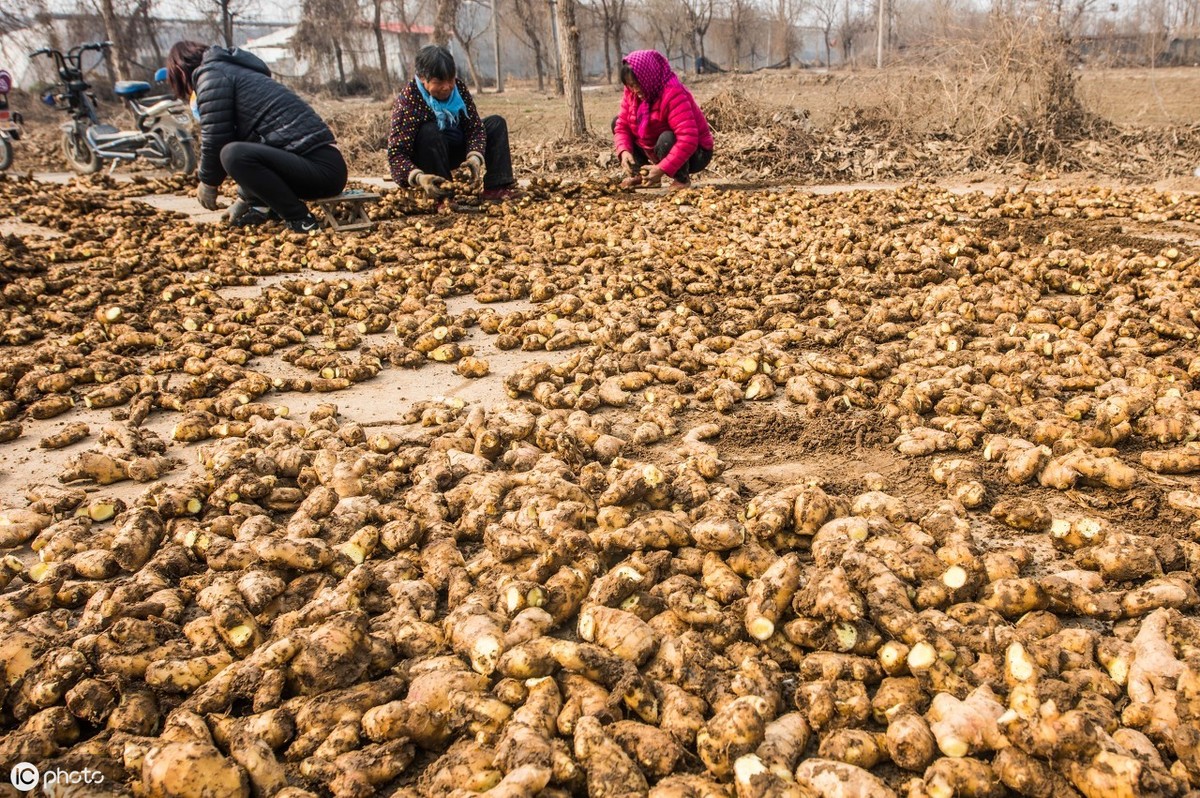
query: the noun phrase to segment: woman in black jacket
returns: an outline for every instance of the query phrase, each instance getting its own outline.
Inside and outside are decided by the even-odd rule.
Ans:
[[[168,58],[168,81],[176,97],[186,100],[191,96],[201,124],[198,200],[207,210],[217,210],[217,190],[227,175],[238,184],[239,199],[227,211],[232,223],[241,225],[259,223],[271,217],[256,205],[264,205],[295,232],[311,232],[320,226],[302,200],[335,196],[344,189],[348,169],[328,125],[297,95],[271,78],[269,67],[256,56],[243,50],[204,45],[193,41],[180,41],[171,48]]]

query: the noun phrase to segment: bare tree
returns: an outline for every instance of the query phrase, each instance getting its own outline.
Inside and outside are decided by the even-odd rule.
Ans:
[[[840,4],[840,0],[810,0],[809,9],[816,27],[821,30],[825,54],[824,62],[826,67],[832,66],[833,31],[838,21],[838,11]]]
[[[613,83],[613,60],[611,56],[614,50],[619,61],[622,50],[622,41],[624,29],[627,23],[627,15],[626,0],[598,0],[594,10],[600,20],[600,25],[603,35],[603,41],[606,75],[606,79],[609,83]]]
[[[575,0],[557,0],[558,25],[560,33],[560,56],[564,86],[569,112],[567,135],[573,138],[584,138],[587,134],[586,117],[584,111],[581,80],[580,32],[576,20]]]
[[[241,17],[248,12],[254,0],[185,0],[184,7],[193,9],[206,20],[211,27],[211,32],[214,40],[219,40],[227,47],[234,47],[234,32],[233,23],[235,18]]]
[[[755,20],[755,8],[752,0],[728,0],[727,7],[729,18],[729,36],[730,48],[734,62],[734,70],[741,69],[742,55],[742,46],[750,37],[750,28]]]
[[[474,12],[478,9],[472,8],[468,14],[460,13],[453,27],[455,40],[458,41],[464,52],[470,78],[476,92],[482,92],[482,81],[474,63],[473,46],[475,41],[485,32],[487,28],[478,24],[478,15]]]
[[[131,41],[141,38],[137,33],[137,28],[141,27],[141,33],[150,43],[156,70],[165,60],[159,41],[158,30],[158,19],[152,13],[152,2],[148,0],[140,0],[138,7],[138,14],[130,21]]]
[[[615,53],[619,62],[623,52],[624,29],[627,24],[627,15],[626,0],[612,0],[613,12],[610,17],[611,21],[610,28],[611,37]]]
[[[154,0],[98,0],[95,5],[105,28],[105,38],[113,44],[104,57],[107,71],[113,80],[129,79],[140,76],[138,72],[148,67],[138,62],[139,52],[148,40],[151,55],[156,65],[163,62],[162,52],[157,39],[157,21],[154,15]]]
[[[220,12],[220,22],[224,43],[227,48],[232,48],[234,44],[233,21],[235,13],[232,9],[230,0],[217,0],[217,4]]]
[[[701,60],[707,60],[705,48],[705,39],[713,18],[715,5],[715,0],[680,0],[683,13],[689,24],[693,48],[693,52],[698,55]]]
[[[566,91],[564,81],[564,69],[562,60],[563,44],[559,31],[559,13],[556,6],[556,0],[547,0],[550,10],[550,20],[552,45],[555,61],[555,93],[559,96],[564,96]]]
[[[691,42],[692,30],[685,16],[679,13],[679,3],[674,0],[649,0],[642,10],[644,21],[652,34],[652,42],[663,50],[670,61],[672,53],[682,53]]]
[[[385,0],[371,0],[373,13],[372,20],[372,28],[376,44],[378,65],[382,87],[386,93],[390,93],[392,88],[391,76],[389,70],[386,46],[383,34],[383,8]]]
[[[445,46],[449,44],[450,38],[454,31],[462,0],[437,0],[434,20],[433,43]]]
[[[16,11],[5,6],[0,8],[0,36],[27,27],[28,21],[23,13]]]
[[[394,0],[393,9],[402,27],[402,31],[409,32],[412,28],[414,19],[421,18],[427,11],[425,4],[419,1],[411,8],[408,0]],[[408,66],[415,59],[417,46],[409,35],[401,36],[400,42],[402,57],[398,72],[403,80],[407,80],[409,72]]]
[[[797,44],[796,27],[804,8],[804,0],[775,0],[775,26],[779,32],[777,40],[781,55],[775,63],[790,67],[792,54]],[[773,53],[768,53],[768,60],[774,58]]]
[[[549,54],[543,40],[546,36],[545,8],[541,0],[514,0],[513,6],[515,22],[510,26],[517,36],[532,51],[538,82],[538,91],[545,91],[545,79],[549,66],[548,62]]]
[[[1060,30],[1069,36],[1079,33],[1081,22],[1096,4],[1097,0],[1048,0],[1049,7]]]
[[[104,25],[106,38],[112,43],[111,49],[105,52],[105,58],[110,73],[115,80],[125,80],[129,74],[129,65],[131,61],[125,36],[125,29],[120,23],[117,10],[114,4],[114,0],[99,0],[99,6],[100,14]]]
[[[870,29],[870,23],[864,19],[860,8],[852,4],[852,0],[843,0],[841,21],[838,31],[838,36],[842,51],[842,63],[849,63],[854,55],[854,43],[859,34]]]
[[[344,90],[346,86],[346,73],[344,59],[346,41],[358,17],[358,6],[348,0],[304,0],[301,12],[301,18],[291,44],[297,55],[317,62],[333,58],[337,71],[339,88]]]
[[[500,0],[492,0],[490,26],[493,38],[495,75],[496,79],[496,90],[499,94],[504,92],[504,77],[501,59],[501,33]]]

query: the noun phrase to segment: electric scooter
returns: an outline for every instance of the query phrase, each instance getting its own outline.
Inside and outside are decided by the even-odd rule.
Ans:
[[[6,70],[0,70],[0,172],[6,171],[12,165],[14,154],[12,142],[19,139],[21,135],[22,116],[19,112],[11,111],[8,102],[8,96],[12,87],[12,77]]]
[[[141,159],[176,173],[188,174],[196,168],[196,157],[191,129],[192,119],[189,107],[170,95],[150,96],[151,84],[143,81],[118,81],[112,91],[124,101],[134,120],[135,130],[124,131],[99,121],[94,94],[84,78],[80,60],[85,52],[102,53],[111,46],[111,42],[94,42],[75,46],[65,53],[53,48],[43,48],[30,54],[31,58],[46,55],[54,60],[61,82],[61,91],[50,93],[43,98],[47,104],[69,113],[71,121],[63,123],[61,145],[69,166],[81,175],[98,172],[106,160],[111,164],[110,171],[120,162]],[[165,77],[165,69],[158,72]]]

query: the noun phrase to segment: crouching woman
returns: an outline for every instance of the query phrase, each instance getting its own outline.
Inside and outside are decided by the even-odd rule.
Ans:
[[[691,176],[707,167],[712,159],[714,142],[707,120],[692,94],[679,80],[662,54],[652,49],[631,52],[621,61],[620,76],[625,88],[618,114],[613,122],[614,148],[628,176],[621,185],[626,188],[639,186],[658,187],[664,177],[671,179],[671,189],[685,188],[691,183]]]
[[[347,166],[329,126],[296,94],[273,79],[265,62],[246,50],[211,47],[192,41],[180,41],[171,48],[168,58],[168,81],[175,96],[186,101],[190,97],[201,124],[198,202],[208,210],[218,210],[217,191],[227,175],[237,183],[239,198],[227,212],[232,224],[246,225],[266,221],[273,214],[295,232],[312,232],[320,227],[303,200],[336,196],[346,187]]]
[[[415,78],[399,92],[394,104],[387,153],[392,179],[400,185],[421,189],[429,198],[438,199],[449,196],[450,192],[444,185],[455,169],[465,166],[469,170],[472,182],[482,188],[482,197],[487,200],[501,200],[513,196],[513,175],[507,125],[504,117],[493,115],[481,119],[472,96],[465,83],[458,77],[454,57],[444,46],[428,45],[419,50],[415,64]]]

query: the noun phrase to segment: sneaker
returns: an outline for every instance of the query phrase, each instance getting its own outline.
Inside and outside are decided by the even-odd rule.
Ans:
[[[260,225],[269,221],[273,218],[269,209],[263,209],[255,207],[251,207],[229,221],[231,225],[237,227],[247,227]]]
[[[623,189],[630,189],[635,188],[641,185],[643,181],[642,175],[635,175],[626,178],[620,182],[620,187]]]
[[[308,234],[319,231],[321,227],[320,222],[310,214],[305,217],[293,220],[288,220],[286,223],[287,227],[293,232]]]
[[[498,202],[518,198],[521,194],[509,186],[501,187],[483,190],[480,195],[481,200]]]
[[[672,192],[683,190],[691,188],[690,182],[683,182],[676,180],[672,180],[668,187],[669,191]]]

